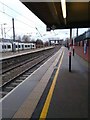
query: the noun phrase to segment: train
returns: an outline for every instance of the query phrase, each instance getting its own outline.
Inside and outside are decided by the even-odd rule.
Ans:
[[[0,42],[0,52],[6,52],[13,51],[11,52],[16,51],[24,50],[31,49],[35,49],[36,47],[35,43],[29,43],[15,42],[11,42],[13,43],[7,42]]]

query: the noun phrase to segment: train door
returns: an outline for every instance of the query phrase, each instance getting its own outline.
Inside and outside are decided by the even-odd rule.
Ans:
[[[22,50],[24,50],[24,45],[22,43]]]
[[[15,43],[12,43],[12,51],[15,52],[16,51],[16,47]]]

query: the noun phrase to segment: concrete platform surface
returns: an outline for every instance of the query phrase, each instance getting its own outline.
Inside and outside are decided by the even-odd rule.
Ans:
[[[11,95],[11,100],[12,102],[12,95],[14,95],[16,98],[17,94],[18,94],[18,98],[24,96],[23,102],[20,104],[20,99],[19,101],[17,99],[13,101],[16,103],[18,103],[19,102],[19,104],[18,108],[14,110],[13,115],[9,115],[13,118],[25,118],[29,119],[31,118],[40,119],[41,114],[49,94],[52,94],[51,99],[48,100],[49,108],[47,106],[47,110],[45,110],[46,114],[46,115],[45,119],[50,118],[88,118],[88,73],[89,75],[88,63],[79,57],[78,55],[72,56],[72,68],[71,66],[72,71],[70,73],[68,69],[69,67],[68,65],[69,61],[68,52],[69,52],[67,48],[63,47],[62,47],[60,51],[59,51],[49,60],[36,72],[30,77],[28,78],[26,82],[21,85],[26,91],[22,91],[21,95],[20,92],[19,93],[8,95],[9,99]],[[53,87],[54,91],[51,93],[50,92],[53,82],[56,77],[56,82],[54,82],[55,86]],[[10,106],[11,102],[9,101],[9,105],[7,105],[8,109],[11,110],[13,110],[12,105],[10,109]],[[62,63],[60,58],[62,51],[64,51],[64,55],[62,58]],[[31,88],[33,83],[34,85],[34,87],[31,91],[30,88],[29,87],[31,86]],[[7,104],[7,99],[2,102]],[[61,63],[60,66],[56,63]],[[30,82],[31,84],[32,85],[27,84]],[[27,85],[28,88],[24,87]],[[58,74],[57,73],[57,71],[59,71]],[[20,91],[20,87],[19,88],[18,86],[19,90]],[[29,89],[30,90],[27,90],[25,89]],[[17,88],[17,90],[18,93],[18,89]],[[8,116],[8,114],[5,115]],[[36,73],[36,78],[35,76]],[[28,91],[28,94],[27,93],[27,91]],[[42,76],[41,74],[42,72]],[[56,75],[57,74],[57,78]],[[33,78],[33,82],[32,80]],[[49,102],[50,100],[50,104]]]
[[[55,88],[50,104],[47,116],[46,118],[88,118],[88,63],[79,58],[77,55],[73,56],[72,57],[72,70],[70,73],[68,70],[68,63],[69,61],[68,56],[68,51],[66,47],[65,49],[64,56],[61,67],[60,68],[59,73],[56,84]]]
[[[64,54],[62,58],[61,60],[60,58],[59,64],[58,64],[56,72],[53,73],[50,79],[48,84],[47,85],[41,98],[33,114],[32,115],[31,120],[35,118],[36,119],[44,119],[48,120],[48,118],[59,118],[57,119],[66,118],[72,118],[70,119],[77,118],[88,118],[88,73],[89,75],[88,63],[78,56],[79,55],[72,56],[72,70],[70,73],[68,69],[70,67],[68,66],[69,60],[68,53],[69,53],[68,49],[64,47]],[[60,68],[59,66],[60,64]]]
[[[12,118],[14,116],[16,118],[29,118],[33,111],[35,106],[33,105],[36,105],[38,101],[39,98],[40,100],[40,97],[39,97],[42,93],[54,69],[54,68],[58,61],[60,57],[62,50],[62,48],[56,53],[42,65],[27,78],[9,93],[3,98],[0,101],[0,102],[2,105],[2,117],[5,118]],[[28,112],[24,112],[28,114],[22,114],[18,116],[18,110],[23,107],[22,106],[23,104],[24,106],[22,110],[26,111]],[[24,105],[24,102],[29,104],[28,107],[26,105]],[[30,96],[31,96],[28,100],[27,102],[27,98]],[[36,87],[39,89],[34,90]],[[30,107],[29,111],[28,108],[29,107]],[[23,113],[21,112],[23,111],[19,112],[19,113]],[[34,91],[34,93],[31,92]],[[29,116],[25,116],[28,115],[29,115]],[[38,85],[39,87],[37,87]],[[36,99],[35,97],[36,95]],[[30,112],[31,110],[32,112]],[[16,116],[15,114],[16,112]]]

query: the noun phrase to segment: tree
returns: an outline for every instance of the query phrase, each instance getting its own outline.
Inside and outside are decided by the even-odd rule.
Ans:
[[[40,47],[38,48],[43,47],[43,41],[39,39],[37,39],[36,42],[36,47]]]
[[[20,41],[21,41],[21,36],[19,35],[15,35],[15,40]]]
[[[47,46],[49,46],[49,42],[47,41],[45,42],[44,43],[45,48]]]
[[[28,35],[23,35],[22,40],[25,42],[30,42],[30,39]]]

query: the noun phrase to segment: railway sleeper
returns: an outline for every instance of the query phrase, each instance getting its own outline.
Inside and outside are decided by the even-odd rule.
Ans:
[[[27,77],[23,76],[18,79],[22,80],[27,79],[25,78]]]
[[[7,93],[11,91],[12,89],[7,87],[5,88],[1,91],[6,92],[7,92]]]
[[[24,80],[19,80],[19,79],[14,82],[19,83],[23,81]]]
[[[28,77],[28,75],[26,74],[24,75],[22,76],[24,77]]]
[[[14,87],[18,85],[18,83],[14,82],[10,84],[12,85],[10,86],[14,86]]]
[[[6,89],[13,89],[15,87],[11,86],[7,86]]]
[[[32,71],[27,71],[29,72],[25,73],[25,75],[29,75],[34,72]]]

